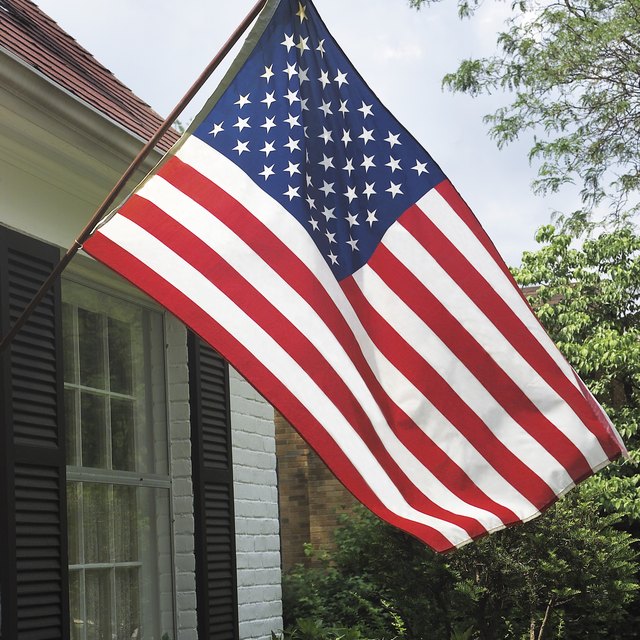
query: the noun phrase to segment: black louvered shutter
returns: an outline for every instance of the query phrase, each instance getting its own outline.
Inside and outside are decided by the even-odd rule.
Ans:
[[[235,562],[235,529],[234,522],[228,365],[214,350],[195,336],[189,335],[189,355],[193,477],[195,513],[196,579],[199,637],[203,640],[238,640],[236,560]]]
[[[60,288],[58,283],[46,296],[0,360],[0,510],[0,583],[1,628],[3,640],[58,640],[69,636],[64,424],[62,412],[61,317]],[[59,259],[58,249],[0,227],[0,330],[4,335],[26,306]]]

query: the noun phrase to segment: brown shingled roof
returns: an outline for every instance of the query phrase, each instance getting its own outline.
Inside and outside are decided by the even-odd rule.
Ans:
[[[163,121],[161,117],[124,85],[117,78],[34,4],[28,0],[0,0],[0,44],[26,63],[56,83],[144,140],[150,139]],[[166,151],[180,136],[176,131],[170,130],[157,146]]]

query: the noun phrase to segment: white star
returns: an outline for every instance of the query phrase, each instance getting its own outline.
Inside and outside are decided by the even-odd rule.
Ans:
[[[347,73],[342,73],[338,68],[337,73],[337,77],[333,80],[338,83],[339,87],[340,88],[341,88],[343,84],[349,84],[347,80],[346,79]]]
[[[296,46],[294,40],[293,35],[289,36],[290,35],[285,34],[285,40],[281,43],[282,45],[287,47],[287,52],[289,52],[292,48]]]
[[[333,161],[333,157],[327,157],[323,152],[323,159],[319,164],[323,166],[326,172],[329,168],[334,168]]]
[[[268,133],[272,128],[277,126],[275,123],[275,116],[271,118],[269,118],[265,117],[265,122],[261,127],[261,128],[265,128]]]
[[[421,163],[418,161],[416,161],[416,166],[412,167],[414,168],[412,169],[417,171],[419,176],[421,176],[423,172],[424,173],[429,173],[429,172],[426,167],[426,163]]]
[[[299,163],[295,164],[294,164],[289,161],[288,164],[288,168],[284,170],[284,171],[289,173],[290,177],[294,175],[296,173],[300,174],[299,167]]]
[[[332,265],[338,265],[339,267],[339,263],[336,255],[335,255],[331,252],[330,252],[327,257],[331,260]]]
[[[259,77],[265,78],[267,82],[267,84],[274,75],[273,69],[273,65],[268,66],[270,67],[264,66],[265,72],[265,73]]]
[[[308,72],[308,68],[306,69],[301,69],[301,67],[298,71],[299,81],[300,84],[302,84],[306,81],[307,82],[309,81]]]
[[[341,139],[345,146],[346,147],[348,143],[352,142],[352,140],[350,136],[350,131],[345,129],[343,129],[343,135]]]
[[[309,208],[312,209],[316,209],[315,200],[308,195],[306,198],[307,203]]]
[[[329,115],[333,115],[333,113],[331,110],[331,103],[323,100],[322,104],[318,109],[324,112],[325,117]]]
[[[321,74],[320,78],[318,79],[322,84],[324,89],[330,82],[327,71],[322,71]]]
[[[401,185],[390,182],[390,188],[386,190],[387,192],[391,193],[393,199],[394,197],[395,199],[396,195],[403,195],[403,193],[401,190]]]
[[[249,97],[250,94],[245,95],[247,96],[243,96],[241,95],[239,96],[239,100],[234,103],[235,104],[239,106],[239,108],[241,108],[247,104],[251,104]]]
[[[290,185],[288,185],[288,190],[282,195],[288,196],[290,201],[292,201],[294,197],[300,197],[298,193],[299,187],[294,187]]]
[[[378,220],[376,216],[377,211],[376,210],[372,211],[367,210],[367,218],[366,222],[370,224],[370,227],[372,227],[374,222],[377,222]]]
[[[336,243],[335,236],[336,235],[335,233],[331,233],[327,230],[325,233],[326,237],[327,237],[329,244],[334,243]]]
[[[312,178],[310,174],[307,174],[306,177],[306,182],[308,187],[314,186],[312,184]]]
[[[368,198],[372,197],[371,196],[376,194],[375,189],[374,191],[375,182],[371,184],[367,183],[364,184],[366,185],[363,194]]]
[[[319,189],[325,193],[325,198],[326,196],[327,198],[330,193],[335,193],[335,191],[333,188],[334,183],[327,183],[327,182],[323,180],[323,185],[324,186]],[[325,209],[326,211],[326,206]]]
[[[373,136],[373,130],[367,130],[367,129],[363,127],[363,131],[361,135],[357,137],[363,140],[365,145],[366,144],[370,141],[375,141],[375,139]]]
[[[318,136],[318,137],[323,138],[325,144],[328,144],[328,142],[333,142],[332,136],[332,132],[328,130],[323,126],[323,133]]]
[[[320,56],[324,56],[325,53],[324,48],[324,39],[323,39],[319,41],[319,46],[315,49],[322,55]]]
[[[301,24],[305,19],[307,19],[306,12],[306,7],[301,4],[303,3],[299,2],[299,8],[297,13],[296,14],[300,19]]]
[[[390,157],[390,161],[384,165],[390,167],[393,174],[396,170],[401,170],[400,164],[400,160],[395,159],[392,157]]]
[[[298,71],[295,64],[293,64],[287,63],[287,67],[283,72],[287,74],[290,81],[293,76],[298,74]]]
[[[312,227],[314,231],[318,231],[319,230],[319,226],[317,221],[312,217],[311,217],[308,222]]]
[[[309,111],[309,109],[307,105],[309,98],[304,98],[302,99],[301,100],[301,111]]]
[[[347,108],[347,104],[348,100],[343,100],[345,101],[340,100],[341,104],[339,110],[339,112],[343,114],[344,115],[348,113],[349,113],[349,109]]]
[[[330,219],[336,219],[336,217],[333,213],[335,209],[334,207],[330,209],[325,206],[322,212],[322,215],[324,215],[327,223]]]
[[[301,126],[299,122],[299,120],[300,116],[294,116],[290,114],[289,114],[288,118],[283,121],[287,123],[291,126],[289,127],[292,128],[295,126]]]
[[[372,168],[376,166],[373,161],[375,156],[371,156],[369,157],[365,155],[363,157],[363,163],[360,165],[365,168],[365,172],[368,172],[369,168]]]
[[[389,136],[384,140],[387,141],[390,145],[392,149],[397,143],[397,145],[401,145],[401,144],[398,139],[400,134],[396,134],[396,135],[390,133],[389,131]]]
[[[299,43],[295,46],[299,49],[301,54],[304,53],[305,50],[309,50],[307,43],[309,39],[308,37],[304,38],[301,35],[299,38]]]
[[[242,118],[238,117],[238,122],[232,126],[235,128],[237,127],[241,132],[244,128],[251,128],[251,127],[248,123],[248,122],[250,118],[249,117],[245,118]]]
[[[288,139],[288,143],[284,145],[284,147],[289,148],[291,153],[295,150],[300,150],[299,144],[299,140],[293,140],[290,136]]]
[[[294,91],[288,90],[287,96],[283,96],[289,101],[289,105],[291,105],[295,102],[300,100],[298,96],[298,91],[292,92]]]
[[[342,169],[346,171],[347,171],[349,176],[351,175],[351,172],[355,170],[353,164],[353,159],[347,158],[346,161],[346,166]]]
[[[237,146],[232,149],[238,152],[240,156],[244,151],[249,152],[248,143],[249,142],[242,142],[238,140],[237,142]]]
[[[362,103],[362,107],[357,110],[363,113],[363,117],[366,119],[367,116],[372,115],[372,105],[366,105],[364,101]]]
[[[358,240],[354,240],[350,235],[350,239],[346,242],[351,246],[352,251],[359,251],[358,247],[357,246]]]
[[[270,108],[271,104],[276,101],[276,100],[274,96],[275,91],[270,93],[266,93],[265,95],[265,99],[260,102],[267,104],[267,108]]]
[[[260,151],[265,153],[267,158],[268,157],[270,153],[275,151],[275,149],[274,142],[266,142],[265,140],[265,145]]]
[[[270,176],[274,175],[274,170],[273,172],[274,165],[268,166],[264,165],[264,167],[263,171],[258,174],[262,175],[266,181]]]
[[[222,124],[223,126],[224,121],[218,124],[214,124],[213,128],[209,133],[216,137],[218,133],[223,132],[224,130]]]
[[[348,213],[346,219],[349,224],[350,228],[354,226],[359,226],[359,222],[357,220],[357,214],[354,214]]]
[[[347,187],[347,192],[343,194],[344,196],[348,198],[349,202],[349,205],[355,199],[357,199],[357,196],[355,187]]]

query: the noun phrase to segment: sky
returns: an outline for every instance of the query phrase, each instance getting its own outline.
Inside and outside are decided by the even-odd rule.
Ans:
[[[468,203],[508,264],[518,265],[522,251],[535,249],[535,229],[549,221],[553,210],[572,210],[577,203],[569,194],[547,197],[533,195],[530,185],[537,171],[527,160],[528,140],[522,140],[500,151],[490,137],[482,116],[509,102],[503,93],[475,98],[442,90],[441,81],[445,73],[454,71],[462,59],[492,54],[495,46],[495,36],[507,14],[509,4],[487,0],[473,19],[461,21],[457,17],[455,0],[449,0],[419,11],[409,8],[407,0],[313,0],[317,10],[348,57],[383,103],[429,152]],[[36,4],[131,89],[164,117],[170,112],[254,4],[254,0],[182,0],[178,3],[167,0],[35,0]],[[184,123],[192,120],[233,59],[233,52],[180,118]]]

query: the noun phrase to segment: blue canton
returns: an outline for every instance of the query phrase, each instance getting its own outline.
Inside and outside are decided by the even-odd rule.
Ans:
[[[360,77],[326,29],[311,2],[283,0],[249,58],[194,135],[213,147],[235,163],[303,225],[338,280],[348,277],[367,262],[387,230],[405,211],[445,177],[429,155],[386,109]]]

